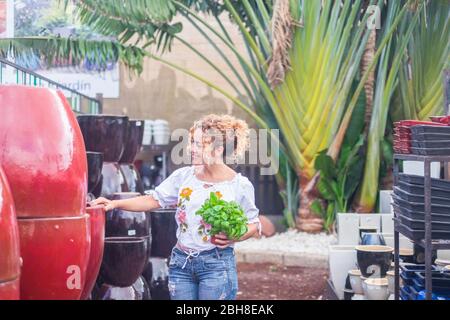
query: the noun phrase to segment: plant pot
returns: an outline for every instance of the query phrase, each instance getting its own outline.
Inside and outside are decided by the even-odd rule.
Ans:
[[[367,299],[370,300],[375,300],[379,301],[382,300],[386,300],[388,299],[390,294],[389,290],[388,281],[386,278],[372,278],[365,280],[365,281],[367,289]]]
[[[168,276],[169,272],[167,263],[167,259],[159,258],[150,258],[150,263],[152,272],[150,280],[148,280],[150,287],[151,295],[153,300],[170,300],[170,295],[168,285]]]
[[[87,168],[87,162],[85,148],[80,130],[70,106],[63,94],[46,88],[28,87],[12,85],[2,85],[0,89],[1,112],[0,127],[1,146],[0,151],[0,162],[4,170],[9,183],[15,204],[17,217],[41,218],[47,217],[83,216],[86,202]]]
[[[133,237],[115,237],[111,238],[105,238],[105,244],[102,264],[100,272],[103,282],[111,286],[124,287],[131,286],[138,278],[144,270],[145,264],[147,263],[148,243],[146,239]]]
[[[90,252],[90,233],[89,214],[81,217],[36,219],[18,219],[21,252],[23,263],[21,278],[21,299],[30,300],[79,300],[85,283],[86,275]]]
[[[124,164],[132,164],[137,155],[141,148],[143,139],[144,129],[144,122],[139,120],[131,120],[128,124],[127,132],[127,136],[125,144],[125,148],[119,163]]]
[[[349,272],[350,282],[353,292],[357,295],[362,295],[364,294],[362,286],[361,275],[361,274],[360,270],[350,270]]]
[[[86,211],[90,218],[90,224],[91,246],[89,260],[86,272],[86,279],[84,287],[81,296],[81,300],[85,300],[88,299],[95,284],[100,268],[103,256],[105,232],[105,212],[103,206],[97,206],[93,207],[87,207]]]
[[[361,241],[361,245],[380,245],[385,246],[386,244],[385,240],[382,234],[378,233],[363,233]]]
[[[92,191],[90,195],[94,197],[95,198],[90,200],[93,200],[101,196],[101,194],[103,186],[103,177],[101,174],[99,181],[99,182]]]
[[[112,163],[108,162],[103,164],[102,173],[102,183],[101,196],[108,198],[111,198],[113,194],[123,192],[128,192],[128,190],[125,179],[119,165],[116,163]]]
[[[125,147],[125,143],[127,135],[128,125],[128,117],[124,116],[104,115],[79,115],[77,119],[83,135],[87,151],[98,152],[103,153],[105,162],[118,162],[123,154]]]
[[[177,238],[176,233],[177,227],[176,218],[175,220],[176,209],[165,209],[161,210],[156,210],[151,213],[152,239],[152,257],[168,258],[171,254],[173,248],[177,242]]]
[[[357,262],[362,275],[367,278],[373,277],[377,277],[381,278],[386,277],[386,274],[390,267],[392,260],[392,256],[393,248],[386,246],[356,246],[357,258]]]
[[[0,285],[0,301],[9,300],[19,300],[20,298],[20,282],[19,278],[15,278],[17,279],[11,281],[5,282],[1,282]]]
[[[387,274],[388,285],[388,289],[390,294],[394,294],[395,292],[395,271],[388,271]]]
[[[138,278],[133,285],[126,287],[116,287],[104,284],[99,288],[94,298],[97,300],[140,300],[138,301],[147,300],[151,300],[151,297],[149,285],[143,277],[138,277]]]
[[[144,187],[139,173],[135,166],[132,164],[121,164],[120,167],[126,182],[127,188],[130,192],[136,192],[142,195],[144,194]]]
[[[20,271],[20,256],[19,235],[13,198],[5,175],[0,166],[0,283],[13,280],[19,277]]]
[[[151,212],[132,212],[123,210],[119,208],[106,212],[106,237],[147,237],[151,235]],[[125,192],[127,193],[115,193],[110,197],[114,200],[128,199],[141,196],[141,194],[137,193]]]
[[[341,246],[330,246],[329,255],[329,265],[330,275],[332,282],[334,286],[339,299],[342,300],[344,297],[343,291],[345,287],[346,278],[349,270],[353,270],[357,267],[356,260],[356,255],[355,246]]]
[[[87,156],[88,180],[88,193],[92,193],[96,186],[99,184],[102,173],[103,161],[103,155],[102,153],[94,152],[87,152]]]

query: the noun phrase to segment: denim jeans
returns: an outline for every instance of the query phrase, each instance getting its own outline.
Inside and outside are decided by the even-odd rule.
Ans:
[[[172,300],[235,300],[238,288],[237,274],[234,249],[230,247],[223,249],[214,249],[201,252],[196,255],[190,255],[175,247],[172,252],[169,264],[169,287],[170,295]]]

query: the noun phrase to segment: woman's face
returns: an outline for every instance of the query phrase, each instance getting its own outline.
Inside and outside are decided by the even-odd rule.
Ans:
[[[220,151],[221,147],[219,148],[214,148],[212,143],[207,143],[205,137],[205,133],[200,129],[195,129],[193,136],[193,140],[191,143],[191,159],[193,165],[207,165],[222,162],[222,152]]]

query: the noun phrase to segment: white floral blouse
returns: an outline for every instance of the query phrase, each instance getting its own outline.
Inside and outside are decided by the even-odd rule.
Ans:
[[[236,201],[242,208],[248,219],[248,224],[258,224],[258,229],[261,233],[261,224],[259,218],[259,212],[255,204],[254,188],[249,179],[237,173],[233,180],[216,183],[201,181],[196,177],[193,166],[179,169],[174,172],[154,190],[149,192],[159,203],[162,208],[177,207],[176,219],[178,226],[177,232],[178,242],[184,247],[194,251],[201,251],[213,249],[217,246],[211,243],[211,237],[209,233],[211,227],[203,221],[201,217],[195,214],[209,196],[211,192],[215,192],[218,196],[227,201]]]

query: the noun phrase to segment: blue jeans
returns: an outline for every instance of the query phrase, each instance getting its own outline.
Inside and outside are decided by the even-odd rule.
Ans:
[[[170,295],[172,300],[235,300],[238,288],[237,272],[234,252],[233,248],[229,247],[225,249],[214,249],[201,252],[196,256],[190,256],[181,250],[175,247],[172,252],[169,264],[169,287]]]

